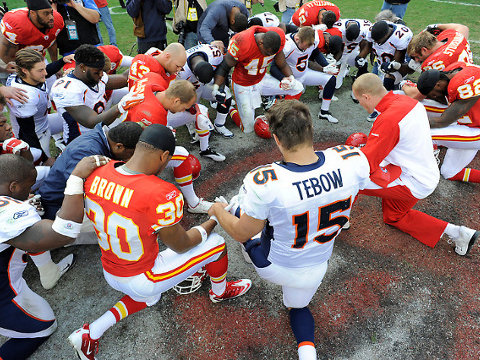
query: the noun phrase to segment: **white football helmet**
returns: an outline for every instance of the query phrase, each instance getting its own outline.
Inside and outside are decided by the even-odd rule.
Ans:
[[[198,290],[201,286],[203,281],[207,275],[205,267],[203,267],[192,275],[180,283],[174,286],[173,289],[175,291],[180,295],[184,295],[193,293]]]

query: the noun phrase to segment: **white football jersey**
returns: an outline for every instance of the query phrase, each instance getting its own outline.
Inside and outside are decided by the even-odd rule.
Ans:
[[[392,35],[382,44],[375,43],[371,37],[371,27],[366,38],[367,41],[373,43],[373,50],[377,58],[378,63],[381,64],[386,61],[389,62],[394,59],[394,55],[397,50],[404,50],[407,48],[410,41],[413,35],[412,31],[404,25],[395,24],[387,21],[387,22],[393,29]]]
[[[261,20],[262,22],[262,26],[265,27],[277,27],[280,25],[280,21],[278,17],[275,15],[269,12],[264,12],[262,13],[256,14],[252,16],[247,20],[249,20],[253,18],[257,18]]]
[[[37,222],[41,220],[41,219],[34,207],[24,202],[5,196],[0,196],[0,252],[11,246],[3,243],[16,237],[22,233],[28,228]]]
[[[339,234],[344,224],[348,221],[352,204],[357,193],[369,179],[370,168],[367,158],[358,148],[340,145],[317,153],[319,159],[316,163],[303,166],[290,163],[278,162],[256,168],[247,174],[239,193],[240,208],[248,215],[257,219],[267,220],[273,231],[268,260],[279,265],[289,267],[306,267],[322,263],[330,258],[335,237]]]
[[[333,26],[341,31],[342,35],[342,39],[344,44],[344,49],[343,54],[349,54],[358,46],[360,42],[366,38],[372,24],[369,20],[359,19],[340,19],[339,21],[335,22]],[[360,28],[360,32],[357,38],[352,41],[347,40],[345,35],[346,33],[346,25],[352,22],[357,23]]]
[[[36,134],[40,134],[48,129],[48,123],[47,116],[49,105],[49,99],[46,84],[44,83],[37,86],[29,85],[16,75],[11,75],[7,80],[6,85],[25,90],[26,94],[25,94],[28,98],[27,102],[23,104],[11,98],[13,105],[7,104],[10,110],[12,124],[14,128],[18,130],[18,123],[17,118],[29,118],[33,116],[35,125],[35,130]]]
[[[203,85],[196,77],[193,73],[190,67],[191,59],[195,56],[200,55],[209,63],[215,68],[223,61],[223,55],[221,51],[216,47],[212,46],[208,44],[200,44],[191,48],[186,51],[187,55],[187,60],[181,71],[177,75],[177,79],[181,79],[190,81],[194,85],[196,89]]]
[[[105,72],[98,84],[94,87],[90,87],[70,73],[68,75],[56,80],[52,88],[50,96],[56,107],[58,112],[63,118],[64,141],[66,142],[69,137],[70,127],[76,126],[80,134],[92,130],[75,122],[67,112],[64,108],[69,107],[84,105],[92,109],[99,114],[105,110],[107,101],[108,100],[105,94],[105,88],[108,81],[108,76]]]
[[[300,78],[308,67],[308,60],[314,50],[318,47],[319,43],[319,39],[317,31],[315,33],[315,40],[314,44],[305,50],[300,50],[295,42],[294,37],[295,33],[287,34],[285,38],[286,38],[285,45],[283,49],[287,64],[289,65],[295,78]]]

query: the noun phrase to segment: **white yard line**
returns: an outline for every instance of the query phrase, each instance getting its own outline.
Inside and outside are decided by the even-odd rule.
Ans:
[[[445,3],[457,5],[471,6],[480,7],[480,4],[469,3],[459,2],[444,0],[429,0],[432,1],[441,3]]]

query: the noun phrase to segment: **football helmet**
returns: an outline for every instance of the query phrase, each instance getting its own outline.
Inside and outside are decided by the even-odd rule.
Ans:
[[[363,133],[359,132],[358,132],[350,135],[347,139],[345,143],[347,145],[361,148],[361,147],[365,146],[365,145],[367,141],[367,135]]]
[[[254,130],[257,135],[262,138],[267,139],[271,138],[272,136],[269,130],[269,126],[266,120],[266,116],[264,115],[260,115],[255,119]]]
[[[192,168],[192,179],[195,180],[198,178],[201,170],[201,165],[198,159],[198,158],[191,154],[189,154],[186,160],[187,161],[191,164]]]
[[[201,269],[180,283],[174,286],[173,290],[179,294],[182,295],[190,294],[198,290],[201,286],[203,281],[207,275],[205,267],[202,267]]]

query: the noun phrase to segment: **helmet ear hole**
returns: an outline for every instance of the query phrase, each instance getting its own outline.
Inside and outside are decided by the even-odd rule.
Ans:
[[[266,120],[266,116],[264,115],[259,115],[255,120],[254,126],[254,130],[257,135],[258,136],[265,139],[269,139],[272,137],[271,132],[270,132],[268,123]]]
[[[350,135],[347,139],[345,143],[347,145],[361,148],[361,147],[365,146],[365,145],[367,141],[367,135],[363,133],[359,132],[358,132]]]
[[[190,294],[198,290],[202,285],[203,280],[205,279],[207,275],[205,267],[203,267],[197,271],[197,272],[190,276],[186,279],[173,287],[173,290],[179,294],[182,295]]]

